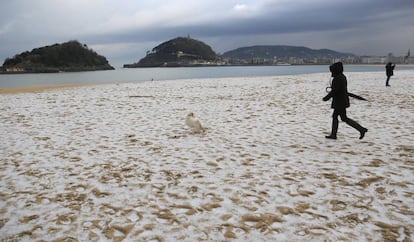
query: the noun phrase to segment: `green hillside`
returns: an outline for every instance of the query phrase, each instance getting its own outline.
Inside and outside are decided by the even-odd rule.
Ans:
[[[9,72],[24,72],[33,73],[69,71],[85,71],[106,70],[110,70],[114,69],[108,62],[106,58],[100,55],[85,45],[83,45],[77,41],[71,41],[61,44],[57,44],[33,49],[31,52],[27,51],[17,55],[12,58],[7,58],[3,64],[3,70]]]
[[[280,58],[287,58],[291,57],[302,58],[341,58],[349,56],[353,56],[353,54],[339,52],[327,49],[323,49],[317,50],[299,46],[275,45],[265,45],[261,46],[256,46],[244,47],[225,52],[222,56],[226,58],[241,59],[264,58],[271,58],[275,57]]]
[[[152,51],[147,53],[147,55],[138,62],[133,64],[127,64],[123,67],[146,67],[169,66],[180,66],[195,65],[205,63],[211,61],[215,61],[217,58],[217,56],[210,46],[198,40],[193,39],[188,37],[180,37],[167,41],[159,45],[152,49]]]

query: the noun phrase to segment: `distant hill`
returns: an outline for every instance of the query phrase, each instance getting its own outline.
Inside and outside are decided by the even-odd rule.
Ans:
[[[327,49],[323,49],[317,50],[303,47],[280,45],[269,46],[267,45],[258,46],[244,47],[225,52],[222,56],[226,58],[240,59],[249,60],[247,59],[258,58],[271,59],[275,57],[279,59],[284,59],[292,57],[301,58],[308,58],[306,59],[315,58],[341,58],[349,56],[355,56],[352,54],[339,52]]]
[[[108,62],[106,58],[100,55],[85,45],[83,45],[77,41],[71,41],[60,44],[57,44],[33,49],[31,52],[27,51],[17,55],[12,58],[7,58],[3,64],[3,70],[9,72],[35,73],[69,71],[83,71],[106,70],[114,69]]]
[[[170,66],[193,66],[206,64],[217,59],[217,56],[210,46],[206,44],[201,41],[197,40],[187,37],[179,37],[167,41],[153,48],[151,52],[147,52],[147,55],[136,63],[132,64],[126,64],[123,66],[127,68],[140,67],[147,67]]]

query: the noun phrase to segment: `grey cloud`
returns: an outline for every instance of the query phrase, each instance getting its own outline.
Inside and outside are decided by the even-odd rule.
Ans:
[[[349,52],[364,50],[364,44],[366,49],[375,52],[372,46],[377,46],[377,54],[381,49],[396,48],[395,46],[387,46],[387,34],[390,30],[404,40],[399,40],[400,45],[408,45],[409,40],[414,43],[414,34],[409,32],[414,24],[414,19],[412,15],[414,8],[414,0],[368,0],[326,1],[322,0],[308,1],[269,1],[248,15],[224,15],[224,10],[207,12],[203,21],[190,21],[172,26],[151,25],[136,27],[130,26],[124,29],[105,29],[104,22],[111,18],[112,13],[109,6],[104,9],[105,14],[100,13],[95,16],[83,16],[87,13],[94,15],[93,9],[86,9],[75,13],[69,12],[60,20],[53,9],[47,10],[41,9],[41,14],[35,12],[39,10],[35,1],[5,1],[0,12],[0,59],[38,46],[76,39],[89,45],[112,45],[126,43],[160,43],[173,37],[190,35],[201,40],[208,39],[221,39],[215,42],[215,48],[221,49],[225,46],[233,46],[225,41],[238,42],[240,46],[246,43],[252,43],[252,38],[260,44],[266,43],[275,44],[279,36],[284,42],[300,43],[306,46],[319,46],[341,50],[346,47]],[[30,15],[34,18],[31,23],[21,18]],[[148,46],[143,52],[156,46]],[[48,1],[40,0],[44,6]],[[368,43],[378,40],[374,45]],[[58,13],[64,14],[61,8]],[[288,36],[296,36],[289,40]],[[26,3],[24,8],[22,2]],[[16,29],[11,30],[11,26]]]

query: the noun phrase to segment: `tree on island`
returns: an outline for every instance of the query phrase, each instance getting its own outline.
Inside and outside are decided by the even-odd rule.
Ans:
[[[6,59],[3,64],[3,69],[10,72],[48,72],[71,71],[83,71],[106,70],[113,70],[114,68],[110,65],[105,57],[98,54],[94,51],[76,40],[72,40],[61,44],[56,44],[33,49],[32,51],[26,51],[11,58]]]
[[[199,65],[204,64],[208,62],[213,62],[217,60],[217,54],[213,51],[211,47],[201,41],[193,39],[189,37],[177,37],[161,44],[152,49],[152,51],[147,51],[146,56],[136,63],[132,64],[126,64],[123,66],[128,68],[133,67],[147,67],[170,66],[186,66]]]

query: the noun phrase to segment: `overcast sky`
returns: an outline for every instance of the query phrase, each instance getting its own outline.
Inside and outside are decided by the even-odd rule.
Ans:
[[[117,67],[125,63],[133,63],[144,57],[146,52],[161,43],[176,37],[189,35],[210,45],[218,54],[240,47],[255,45],[285,45],[304,46],[315,49],[325,48],[362,55],[386,55],[390,52],[397,56],[405,55],[409,48],[414,52],[414,0],[0,0],[0,65],[8,57],[38,47],[75,40],[87,45],[100,54],[106,56],[111,64]]]

